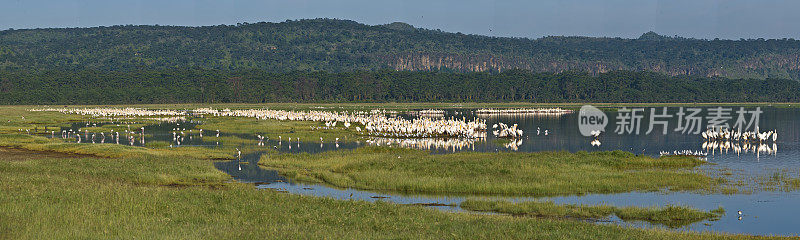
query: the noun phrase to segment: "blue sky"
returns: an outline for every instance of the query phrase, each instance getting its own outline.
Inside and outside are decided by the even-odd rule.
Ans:
[[[232,24],[239,22],[280,22],[289,19],[315,18],[322,17],[348,19],[372,25],[401,21],[415,26],[446,31],[487,35],[537,38],[552,35],[604,36],[634,38],[648,31],[687,37],[736,39],[743,38],[800,38],[800,0],[613,0],[607,1],[575,0],[512,1],[458,0],[430,0],[382,1],[356,0],[352,1],[312,0],[265,1],[247,0],[236,1],[142,0],[120,1],[106,0],[0,0],[0,29],[16,28],[73,27],[105,26],[127,24],[148,24],[198,26],[203,25]]]

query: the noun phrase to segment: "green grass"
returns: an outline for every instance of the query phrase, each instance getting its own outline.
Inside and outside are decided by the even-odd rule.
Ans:
[[[432,193],[496,194],[542,196],[599,193],[616,193],[632,191],[685,190],[704,190],[713,188],[718,183],[713,179],[692,169],[704,162],[691,157],[675,157],[653,158],[620,151],[589,153],[585,152],[493,153],[466,152],[442,155],[432,155],[425,151],[391,148],[365,147],[354,150],[344,150],[314,154],[275,154],[262,156],[259,164],[265,167],[278,170],[285,176],[303,181],[322,182],[339,187],[348,187],[373,190],[389,190],[403,192]]]
[[[676,206],[670,205],[663,207],[650,207],[646,208],[638,207],[618,207],[607,205],[600,205],[594,206],[570,204],[556,204],[552,202],[543,202],[533,201],[514,203],[514,202],[490,200],[476,200],[470,199],[461,203],[461,207],[468,210],[502,213],[510,214],[520,216],[528,216],[544,218],[567,218],[590,219],[599,219],[608,217],[614,215],[625,221],[637,220],[666,225],[672,227],[679,227],[703,220],[716,220],[724,214],[725,210],[721,207],[707,212],[692,208],[683,206]]]
[[[256,189],[251,185],[227,182],[228,176],[215,169],[208,160],[184,156],[166,155],[146,153],[118,158],[29,158],[21,161],[0,157],[0,239],[99,238],[133,238],[156,239],[188,238],[221,239],[264,238],[316,239],[321,238],[348,239],[382,238],[425,239],[459,238],[486,239],[502,238],[619,239],[664,239],[687,238],[706,239],[755,238],[751,236],[704,233],[673,232],[659,229],[646,230],[557,219],[536,219],[443,212],[418,206],[408,206],[379,202],[345,201],[285,194]]]
[[[51,139],[41,136],[18,134],[0,134],[0,146],[38,151],[86,155],[109,158],[135,157],[146,154],[169,157],[176,156],[189,156],[197,158],[212,159],[233,159],[232,151],[224,149],[211,149],[199,147],[188,147],[157,149],[150,149],[141,147],[113,144],[80,144],[65,142],[59,139]]]
[[[35,127],[43,129],[46,126],[54,127],[55,126],[68,126],[64,123],[75,121],[79,121],[89,119],[82,116],[76,115],[69,115],[56,112],[28,112],[28,110],[34,107],[14,106],[2,106],[0,109],[0,132],[4,132],[8,133],[13,132],[18,132],[18,129],[30,129],[32,132]]]

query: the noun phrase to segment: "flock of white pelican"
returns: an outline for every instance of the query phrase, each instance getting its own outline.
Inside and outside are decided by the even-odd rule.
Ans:
[[[757,142],[764,142],[769,141],[776,142],[778,135],[776,131],[759,132],[758,127],[753,132],[724,129],[720,127],[716,129],[710,128],[700,134],[704,139],[714,141],[722,140],[729,141],[739,141],[746,142],[750,141]]]
[[[666,151],[662,151],[660,152],[660,156],[685,156],[698,157],[702,159],[706,159],[705,158],[708,154],[709,153],[705,152],[694,150],[678,150],[670,152]]]
[[[186,117],[182,116],[179,116],[175,117],[162,117],[146,118],[142,118],[145,120],[149,120],[157,122],[166,123],[174,123],[187,121]]]
[[[739,142],[733,141],[707,141],[702,144],[702,149],[712,153],[713,154],[719,152],[720,154],[732,152],[738,155],[745,153],[753,153],[760,157],[761,154],[766,154],[770,155],[777,154],[778,148],[776,143],[774,142],[770,145],[765,143],[749,141]]]
[[[486,125],[485,120],[475,118],[470,120],[453,118],[443,119],[435,119],[424,117],[409,120],[396,117],[388,117],[382,114],[374,114],[366,115],[362,113],[351,114],[347,112],[305,111],[295,111],[260,109],[238,110],[223,109],[219,110],[205,108],[193,110],[196,113],[217,116],[250,117],[258,119],[270,119],[284,121],[306,121],[325,122],[330,126],[340,122],[349,128],[350,124],[358,123],[357,132],[361,132],[360,126],[364,127],[365,134],[372,136],[414,138],[452,137],[467,138],[486,138]]]
[[[519,108],[517,109],[481,109],[475,110],[475,114],[480,116],[493,115],[520,115],[525,116],[525,115],[548,116],[560,116],[566,114],[572,113],[573,110],[558,108]]]
[[[190,113],[198,115],[210,115],[222,117],[250,117],[258,119],[270,119],[282,121],[312,121],[324,123],[324,127],[311,127],[321,129],[332,129],[338,127],[355,131],[369,137],[368,144],[387,146],[392,145],[415,149],[432,150],[444,149],[453,151],[474,149],[476,142],[483,141],[486,136],[486,120],[475,118],[470,120],[452,117],[435,119],[423,116],[413,119],[406,119],[391,116],[395,111],[378,110],[353,112],[315,111],[295,111],[260,109],[250,109],[240,110],[201,108],[186,111],[141,109],[137,108],[42,108],[28,111],[53,111],[69,114],[85,115],[99,118],[122,119],[126,117],[144,117],[149,120],[164,122],[178,123],[186,120],[185,116]],[[720,128],[710,128],[700,134],[707,141],[702,144],[702,151],[684,151],[661,152],[661,155],[682,155],[702,157],[710,153],[727,153],[731,151],[737,154],[752,152],[758,154],[774,154],[778,152],[776,143],[778,135],[776,131],[739,131]],[[78,142],[105,143],[108,139],[119,144],[120,137],[127,138],[129,144],[136,142],[145,145],[144,128],[132,129],[129,124],[127,130],[91,133],[87,130],[61,130],[61,139],[74,139]],[[516,150],[521,146],[524,131],[516,124],[497,123],[492,125],[492,133],[495,137],[510,139],[508,143],[502,144],[505,148]],[[553,109],[484,109],[476,110],[476,114],[504,114],[567,113],[572,111],[553,107]],[[188,133],[199,132],[199,137],[203,137],[203,129],[198,129],[172,128],[173,141],[178,145],[185,141]],[[601,145],[599,139],[600,131],[593,131],[591,145],[597,147]],[[443,110],[426,109],[418,112],[422,114],[436,115],[443,114]],[[264,145],[265,136],[257,135],[259,147]],[[536,134],[548,135],[550,131],[537,128]],[[287,144],[300,143],[300,138],[290,139]],[[87,122],[85,127],[95,127],[98,125]],[[56,131],[45,131],[55,138]],[[278,145],[283,144],[282,136],[278,136]],[[335,138],[331,142],[339,146],[339,139]],[[19,129],[30,134],[30,129]],[[215,131],[217,138],[221,132]],[[320,143],[325,143],[324,139],[320,138]]]
[[[399,111],[382,109],[373,109],[369,111],[370,116],[371,115],[378,115],[376,114],[384,115],[388,115],[395,116],[401,113]]]
[[[469,120],[465,118],[459,119],[453,117],[436,119],[423,116],[413,119],[407,119],[386,116],[397,112],[382,110],[374,110],[367,112],[295,111],[260,109],[251,109],[241,110],[201,108],[183,111],[169,110],[156,110],[136,108],[49,108],[45,109],[33,109],[29,111],[53,111],[69,114],[76,114],[109,119],[129,117],[146,117],[150,120],[174,123],[178,124],[186,120],[185,115],[210,115],[220,117],[252,117],[258,119],[270,119],[284,121],[308,121],[323,122],[324,126],[311,128],[332,129],[338,126],[353,130],[372,138],[366,142],[373,145],[395,145],[418,149],[445,149],[455,151],[473,149],[476,141],[483,141],[486,136],[486,121],[476,118]],[[512,138],[511,142],[503,145],[507,148],[515,150],[522,145],[522,130],[515,124],[510,127],[503,123],[495,124],[495,135],[501,138]],[[119,132],[110,131],[109,135],[118,143],[120,135],[127,138],[129,143],[140,142],[144,146],[144,128]],[[88,131],[82,134],[65,129],[62,133],[63,138],[76,138],[77,142],[95,141],[97,135],[102,143],[107,139],[104,132],[92,133],[90,137]],[[203,129],[189,129],[177,127],[171,130],[173,143],[179,146],[196,131],[202,139]],[[435,115],[444,114],[443,110],[427,109],[418,112],[423,115]],[[258,146],[264,145],[265,136],[257,135]],[[299,144],[300,138],[289,139],[289,146],[293,141]],[[282,137],[278,136],[278,145],[284,144]],[[338,148],[339,138],[333,140]],[[553,112],[550,110],[536,110],[540,112]],[[320,137],[320,144],[325,141]],[[218,129],[215,136],[219,136]]]
[[[702,148],[713,153],[717,152],[724,153],[732,151],[738,155],[750,152],[755,153],[758,157],[762,154],[777,154],[777,142],[778,134],[775,130],[764,132],[760,132],[757,126],[754,132],[746,131],[731,130],[720,128],[715,129],[711,128],[701,133],[701,136],[707,141],[703,143]],[[771,146],[766,143],[772,142]]]
[[[176,123],[176,127],[171,129],[172,137],[172,141],[178,146],[179,146],[184,142],[186,141],[187,134],[190,141],[191,139],[192,141],[193,137],[194,129],[191,128],[187,130],[188,129],[180,127],[180,123]],[[204,129],[198,129],[198,133],[200,138],[202,139],[203,137]],[[220,137],[220,131],[216,129],[216,137]],[[216,142],[216,145],[219,145],[219,142]],[[171,148],[174,145],[170,145]],[[259,138],[261,137],[259,134]]]
[[[445,111],[443,110],[429,109],[424,109],[426,110],[415,111],[411,111],[407,112],[408,114],[418,116],[436,118],[440,118],[445,116]]]
[[[112,117],[135,116],[139,117],[156,116],[179,116],[186,115],[186,111],[180,111],[160,109],[155,110],[136,108],[44,108],[40,109],[31,109],[28,111],[52,111],[67,114],[75,114],[96,117]]]
[[[514,139],[521,138],[523,135],[523,131],[522,129],[518,129],[518,125],[514,124],[510,127],[506,124],[505,124],[501,122],[500,123],[494,124],[492,126],[493,131],[492,132],[495,137],[500,138],[509,138]]]
[[[418,149],[445,149],[454,151],[474,148],[475,142],[484,140],[486,136],[486,120],[475,118],[469,120],[465,118],[435,118],[427,116],[444,116],[445,110],[428,109],[417,111],[418,118],[406,119],[395,116],[400,112],[376,109],[369,111],[340,112],[328,111],[296,111],[261,109],[249,109],[241,110],[202,108],[191,110],[159,110],[136,108],[43,108],[29,111],[54,111],[66,114],[75,114],[120,121],[126,117],[145,117],[149,120],[181,124],[189,115],[197,116],[210,115],[220,117],[250,117],[258,119],[269,119],[283,121],[308,121],[323,122],[325,126],[313,127],[311,129],[332,129],[338,126],[355,131],[371,138],[368,143],[374,145],[395,145]],[[516,151],[522,144],[523,130],[516,124],[509,126],[503,123],[493,125],[493,132],[496,137],[512,139],[503,146]],[[567,113],[572,111],[557,108],[552,109],[482,109],[475,112],[483,114],[534,114]],[[188,139],[192,138],[191,133],[198,132],[202,139],[203,129],[188,129],[178,127],[171,130],[173,143],[179,146]],[[127,137],[129,143],[140,142],[144,146],[144,128],[136,131],[126,130],[122,132],[111,131],[109,135],[118,143],[120,133]],[[106,133],[93,133],[90,138],[88,131],[81,136],[72,132],[74,130],[64,130],[61,137],[68,138],[75,137],[77,142],[94,141],[96,136],[101,137],[101,142],[105,142]],[[264,145],[266,136],[257,135],[258,146]],[[294,142],[299,144],[300,138],[288,141],[289,147]],[[282,137],[278,136],[278,145],[284,144]],[[537,129],[537,135],[542,133],[541,129]],[[333,141],[338,147],[339,139]],[[544,130],[545,135],[549,134],[548,130]],[[320,137],[320,144],[325,141]],[[215,136],[219,136],[218,129]]]
[[[74,138],[77,143],[89,142],[94,143],[106,143],[106,139],[111,139],[114,143],[119,144],[120,136],[121,135],[127,139],[130,145],[134,145],[135,142],[139,142],[141,145],[145,145],[144,127],[132,130],[129,124],[126,129],[121,132],[119,131],[109,130],[109,134],[102,132],[90,132],[87,130],[80,128],[76,130],[71,129],[65,130],[61,130],[61,139],[70,139]],[[50,131],[52,138],[55,138],[55,131]],[[89,123],[87,121],[87,127],[90,127]],[[92,127],[97,126],[94,123]],[[118,123],[117,126],[121,126]]]

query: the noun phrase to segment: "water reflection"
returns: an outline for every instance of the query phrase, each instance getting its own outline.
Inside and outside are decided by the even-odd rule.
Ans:
[[[518,151],[520,146],[522,146],[523,142],[523,140],[521,139],[513,139],[508,142],[509,143],[504,144],[504,147],[510,150],[514,151]]]
[[[447,152],[448,151],[453,152],[465,150],[474,150],[475,143],[486,141],[482,139],[471,139],[449,138],[414,138],[410,139],[390,138],[371,138],[365,141],[369,146],[387,146],[392,147],[392,146],[415,149],[436,151],[438,152],[443,151]]]
[[[777,155],[778,151],[777,143],[770,143],[772,144],[765,143],[749,142],[715,141],[708,141],[702,143],[702,147],[707,153],[714,154],[727,154],[730,152],[738,155],[750,153],[755,154],[758,159],[762,154],[770,155]]]
[[[214,162],[214,166],[218,169],[230,175],[239,182],[264,184],[268,183],[283,182],[287,181],[287,179],[279,175],[277,171],[264,169],[258,166],[257,164],[262,155],[268,153],[265,151],[259,151],[243,154],[238,160],[228,161],[222,161]]]

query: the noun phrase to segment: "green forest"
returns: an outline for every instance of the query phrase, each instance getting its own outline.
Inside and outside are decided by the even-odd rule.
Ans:
[[[463,72],[497,72],[510,69],[524,69],[536,72],[555,72],[574,71],[595,74],[618,70],[659,72],[672,76],[685,75],[715,77],[764,79],[769,78],[782,78],[800,80],[800,41],[792,39],[769,39],[709,40],[662,36],[650,31],[635,39],[587,37],[550,36],[536,39],[480,36],[416,28],[403,22],[371,26],[347,20],[327,19],[310,19],[271,23],[267,22],[195,27],[173,26],[115,26],[84,28],[65,28],[8,30],[0,31],[0,70],[46,70],[50,69],[128,71],[145,69],[202,68],[231,71],[258,69],[274,72],[309,71],[348,72],[390,69],[397,70],[421,70]]]
[[[529,102],[781,102],[800,102],[800,82],[783,79],[741,79],[737,80],[691,76],[674,77],[659,73],[648,72],[616,71],[594,75],[583,72],[535,73],[525,70],[511,70],[498,73],[476,72],[465,73],[426,71],[398,71],[392,70],[343,72],[307,71],[273,72],[263,70],[229,71],[205,69],[104,71],[90,70],[0,71],[0,104],[121,104],[150,103],[315,102],[502,102],[516,101]]]

